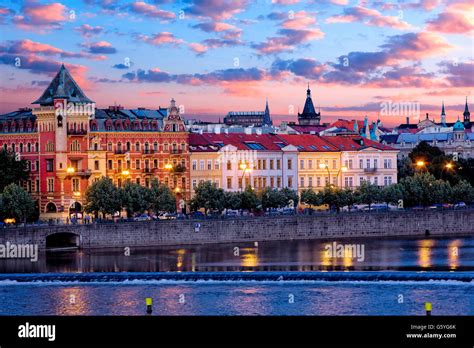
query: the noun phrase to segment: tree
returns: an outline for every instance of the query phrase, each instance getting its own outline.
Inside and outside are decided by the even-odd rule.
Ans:
[[[151,188],[149,193],[150,197],[150,208],[156,213],[163,212],[174,212],[176,209],[176,198],[172,191],[169,188],[169,187],[163,184],[160,184],[156,178],[154,178],[151,183]]]
[[[298,205],[299,201],[299,197],[297,191],[291,189],[287,187],[285,187],[280,191],[283,196],[283,204],[284,206],[288,206],[292,200],[293,203],[293,207],[295,207]]]
[[[466,180],[461,180],[460,182],[453,187],[453,192],[452,194],[454,203],[460,202],[464,202],[467,204],[474,202],[474,189],[469,182],[465,181]]]
[[[397,161],[397,175],[399,180],[406,177],[415,175],[414,174],[414,165],[410,158],[406,157]]]
[[[18,221],[26,223],[27,219],[28,219],[34,216],[35,202],[31,196],[22,188],[16,184],[13,183],[5,187],[2,194],[3,208],[5,216],[10,218],[14,218]]]
[[[227,209],[237,210],[241,208],[242,200],[241,194],[238,192],[225,191],[227,192],[224,192],[224,202],[225,200],[224,207]]]
[[[87,212],[94,213],[97,217],[100,212],[104,217],[108,214],[112,215],[121,210],[119,193],[117,189],[110,178],[106,177],[101,178],[88,187],[86,194],[86,198],[85,211]]]
[[[126,212],[128,218],[132,217],[134,213],[142,213],[150,206],[149,201],[149,193],[147,189],[140,185],[127,180],[124,184],[123,187],[118,190],[118,194],[120,199],[120,205]]]
[[[359,188],[358,189],[358,193],[360,198],[360,202],[368,205],[369,209],[373,203],[380,201],[380,190],[377,186],[366,181],[363,181]]]
[[[285,205],[285,199],[286,197],[279,191],[278,190],[267,187],[260,192],[260,197],[259,197],[261,201],[262,207],[265,210],[269,208],[278,208],[284,205]]]
[[[199,210],[200,208],[204,208],[206,212],[214,210],[222,211],[224,207],[224,192],[222,189],[218,188],[216,184],[209,181],[204,181],[206,182],[199,183],[195,190],[195,195],[191,202],[191,208],[194,210]]]
[[[301,192],[301,196],[300,198],[302,203],[310,206],[310,207],[314,206],[318,206],[323,204],[322,200],[322,196],[315,192],[311,189],[306,189]]]
[[[245,190],[240,194],[241,200],[241,208],[250,211],[258,208],[261,207],[261,203],[258,198],[254,190],[249,186],[247,186]]]
[[[349,188],[345,188],[344,190],[343,188],[344,194],[343,198],[345,202],[344,206],[347,206],[349,211],[352,209],[354,204],[358,203],[360,199],[358,194],[357,191],[353,191],[353,190]]]
[[[450,202],[452,195],[452,189],[449,183],[441,180],[437,180],[431,173],[418,173],[413,176],[404,178],[400,182],[400,186],[402,190],[404,202],[405,206],[415,206],[419,205],[426,206],[436,203],[441,203]]]
[[[386,203],[388,208],[389,203],[390,204],[398,204],[398,200],[403,199],[403,193],[401,188],[399,184],[391,184],[393,185],[386,186],[381,190],[380,199],[381,201]]]
[[[22,180],[26,180],[29,178],[30,174],[25,160],[21,160],[17,161],[15,158],[15,153],[11,151],[4,150],[3,148],[0,152],[0,191],[3,191],[5,187],[12,183],[17,183]]]
[[[337,212],[339,212],[341,208],[347,204],[347,199],[345,190],[339,188],[328,184],[323,189],[320,194],[321,194],[323,204],[326,204],[336,209]]]

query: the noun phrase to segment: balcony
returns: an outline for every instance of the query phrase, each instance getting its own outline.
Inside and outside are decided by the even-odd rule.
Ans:
[[[68,169],[67,176],[68,177],[73,177],[77,176],[85,178],[89,178],[91,176],[92,172],[90,169],[74,169],[74,171],[71,170],[70,172]]]
[[[364,172],[367,173],[376,173],[378,168],[377,167],[373,167],[371,168],[364,168]]]

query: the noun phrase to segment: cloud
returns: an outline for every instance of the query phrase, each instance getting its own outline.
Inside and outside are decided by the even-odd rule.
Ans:
[[[318,80],[324,71],[328,68],[314,59],[308,58],[302,58],[294,60],[285,60],[277,59],[273,62],[271,67],[271,71],[274,76],[278,76],[282,72],[290,72],[297,76],[305,77],[309,79]]]
[[[437,17],[427,22],[427,30],[451,34],[468,34],[474,32],[474,3],[471,1],[460,1],[452,3],[446,7],[444,11],[438,14]]]
[[[93,35],[97,35],[102,33],[104,29],[103,27],[99,26],[95,26],[95,27],[88,24],[83,24],[82,26],[78,27],[77,26],[74,30],[80,33],[82,36],[87,37],[92,37]]]
[[[140,1],[134,2],[129,5],[128,8],[132,13],[143,15],[150,18],[157,18],[163,20],[171,20],[176,18],[176,15],[172,12],[162,10],[153,5]]]
[[[112,44],[106,41],[98,41],[100,42],[86,43],[81,45],[87,49],[89,53],[96,54],[113,54],[117,52],[116,48],[113,47]]]
[[[36,31],[55,29],[61,28],[63,23],[68,20],[66,12],[66,6],[60,3],[40,4],[35,1],[26,1],[21,10],[21,14],[14,16],[12,20],[15,25],[20,29]]]
[[[188,46],[190,49],[199,55],[200,55],[206,52],[206,51],[210,48],[205,45],[198,43],[189,43]]]
[[[313,14],[305,11],[299,11],[295,13],[293,12],[288,13],[280,12],[272,12],[267,17],[268,19],[280,21],[279,25],[280,27],[277,32],[278,36],[268,37],[265,42],[251,44],[251,47],[256,50],[261,55],[276,54],[287,51],[291,52],[298,46],[309,42],[309,41],[322,39],[325,35],[319,28],[310,26],[316,24],[316,19]]]
[[[210,18],[214,20],[221,20],[230,18],[242,11],[247,7],[250,2],[249,0],[191,0],[191,5],[184,9],[184,12],[196,16],[201,17]]]
[[[452,62],[444,61],[438,64],[441,68],[441,72],[445,74],[452,87],[474,87],[474,61],[464,62]]]
[[[378,11],[374,9],[370,9],[362,6],[357,6],[353,7],[349,7],[344,9],[342,15],[338,15],[330,17],[326,19],[326,23],[338,23],[361,22],[369,26],[385,27],[389,27],[402,30],[406,30],[411,28],[411,25],[396,16],[386,16],[382,14]]]
[[[165,44],[173,44],[175,45],[184,43],[184,40],[176,38],[172,33],[168,32],[161,32],[151,36],[143,35],[139,35],[136,37],[140,40],[149,44],[157,46]]]
[[[115,64],[111,67],[113,68],[121,70],[125,70],[130,68],[133,64],[131,61],[129,64],[122,64],[124,63]]]
[[[60,49],[51,45],[33,41],[28,39],[23,40],[16,40],[8,41],[4,44],[0,45],[0,49],[4,52],[11,54],[24,55],[28,53],[46,56],[52,56],[56,55],[62,58],[83,58],[95,60],[103,60],[107,58],[104,56],[91,55],[91,54],[84,52],[71,52]]]

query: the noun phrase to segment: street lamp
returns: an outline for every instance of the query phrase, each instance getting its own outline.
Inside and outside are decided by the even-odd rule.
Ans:
[[[328,183],[331,184],[331,180],[329,179],[331,179],[330,175],[329,166],[327,164],[323,163],[322,162],[319,166],[320,169],[326,169],[328,174]]]
[[[338,181],[339,174],[342,172],[347,172],[348,170],[349,169],[345,166],[341,166],[341,167],[338,172],[336,177]],[[342,182],[341,185],[342,187]]]
[[[75,172],[75,168],[73,167],[68,167],[67,169],[67,173],[72,174]]]
[[[446,163],[443,167],[443,169],[442,169],[440,178],[443,179],[443,174],[445,170],[450,170],[454,169],[454,165],[451,163],[450,162]]]
[[[129,170],[123,170],[121,174],[124,176],[128,176],[130,174]]]
[[[416,164],[416,166],[420,171],[424,169],[426,169],[426,162],[422,160],[418,160],[415,164]]]
[[[247,170],[249,173],[249,183],[250,181],[250,176],[251,168],[245,163],[241,163],[239,166],[239,167],[243,172],[241,180],[242,182],[242,186],[241,188],[243,192],[244,186],[244,177]]]
[[[168,163],[166,164],[165,164],[164,168],[167,170],[172,170],[173,168],[172,164]]]

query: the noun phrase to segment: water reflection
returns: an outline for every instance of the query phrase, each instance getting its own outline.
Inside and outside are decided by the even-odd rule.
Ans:
[[[431,262],[432,252],[432,248],[433,248],[435,244],[435,240],[431,239],[425,239],[419,241],[419,249],[418,256],[419,263],[418,261],[419,266],[423,269],[431,268],[432,264]]]
[[[125,255],[123,249],[82,250],[80,251],[40,253],[38,262],[21,259],[0,259],[0,273],[91,272],[162,272],[213,271],[296,271],[387,270],[454,270],[459,271],[474,270],[474,237],[467,238],[437,239],[413,239],[397,240],[393,239],[369,240],[320,241],[312,240],[258,242],[258,247],[252,242],[224,244],[210,244],[182,247],[131,248],[129,256]],[[345,251],[340,255],[330,255],[325,247],[333,243],[355,244],[363,243],[365,250],[364,261]],[[237,246],[239,254],[234,254]]]
[[[52,298],[55,315],[90,315],[90,309],[89,305],[90,301],[88,297],[88,292],[90,289],[83,287],[61,287],[56,291],[56,295]]]

